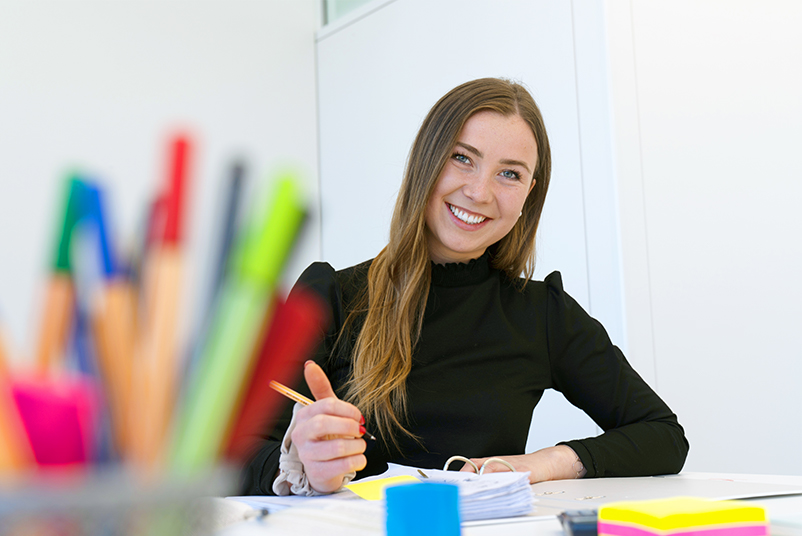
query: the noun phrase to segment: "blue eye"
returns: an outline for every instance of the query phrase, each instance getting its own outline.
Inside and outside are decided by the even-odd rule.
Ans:
[[[462,163],[469,164],[471,163],[470,158],[463,154],[459,153],[453,153],[452,158]]]
[[[501,172],[501,175],[505,177],[506,178],[514,180],[520,180],[521,177],[519,173],[513,170],[505,170]]]

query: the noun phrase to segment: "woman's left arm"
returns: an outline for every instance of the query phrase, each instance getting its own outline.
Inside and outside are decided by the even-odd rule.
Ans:
[[[582,463],[576,453],[569,447],[563,444],[539,450],[533,453],[521,455],[501,456],[490,458],[474,458],[470,459],[479,467],[484,467],[483,473],[510,471],[506,465],[494,460],[501,459],[507,462],[518,472],[530,471],[530,483],[553,480],[573,479],[585,476],[586,472]],[[465,471],[474,471],[468,463],[460,470]]]
[[[548,316],[548,343],[553,387],[562,392],[568,401],[588,414],[604,432],[596,437],[564,442],[578,455],[590,477],[619,476],[642,476],[680,472],[686,458],[689,446],[676,415],[648,384],[639,376],[612,342],[603,327],[563,290],[559,272],[545,278],[549,293]]]
[[[675,415],[665,403],[632,368],[617,347],[613,345],[603,327],[583,310],[563,289],[559,273],[555,272],[544,280],[548,289],[547,322],[548,349],[553,387],[564,394],[567,400],[587,413],[604,432],[596,437],[573,440],[532,453],[512,456],[496,456],[508,462],[518,471],[530,471],[530,482],[584,477],[625,476],[641,476],[676,473],[682,469],[689,447],[684,432]],[[503,464],[491,463],[486,467],[485,472],[508,470]],[[480,466],[487,458],[473,459]]]

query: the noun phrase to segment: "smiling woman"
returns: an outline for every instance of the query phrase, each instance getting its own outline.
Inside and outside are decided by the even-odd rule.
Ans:
[[[531,171],[537,161],[537,148],[533,131],[519,115],[506,116],[493,111],[480,111],[468,119],[461,131],[452,156],[441,171],[426,208],[426,224],[429,255],[433,261],[440,264],[469,261],[482,255],[487,248],[508,234],[521,215],[527,196],[536,183]]]
[[[244,493],[313,494],[335,491],[351,479],[381,473],[389,462],[433,468],[442,466],[452,454],[463,454],[480,465],[489,457],[502,458],[506,464],[490,464],[485,469],[529,471],[531,482],[589,476],[629,476],[679,472],[689,447],[675,415],[630,366],[601,327],[563,289],[558,271],[541,282],[531,280],[535,256],[535,237],[549,182],[551,163],[549,143],[541,115],[530,94],[520,84],[498,79],[482,79],[464,83],[441,98],[427,115],[414,142],[392,220],[389,243],[373,260],[336,272],[328,263],[315,263],[304,272],[296,287],[315,290],[330,306],[333,321],[316,354],[304,367],[304,383],[297,389],[317,401],[308,406],[288,409],[247,466]],[[600,437],[570,440],[529,454],[524,452],[533,409],[549,387],[560,391],[604,430]],[[362,437],[366,424],[379,438],[368,452]]]

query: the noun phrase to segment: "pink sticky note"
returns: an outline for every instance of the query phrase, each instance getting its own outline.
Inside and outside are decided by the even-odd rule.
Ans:
[[[30,442],[36,462],[42,466],[64,466],[82,464],[92,461],[94,454],[94,443],[97,432],[100,404],[98,387],[91,379],[81,377],[73,378],[30,378],[13,380],[12,393]]]

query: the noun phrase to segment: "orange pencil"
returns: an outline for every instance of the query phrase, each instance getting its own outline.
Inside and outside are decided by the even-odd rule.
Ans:
[[[269,385],[275,390],[290,399],[305,406],[311,405],[314,401],[276,381],[271,381]],[[365,439],[376,440],[375,436],[365,430],[361,438]]]
[[[269,386],[276,391],[290,399],[305,406],[311,405],[314,401],[284,385],[274,380],[270,380]]]

